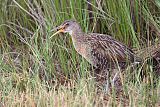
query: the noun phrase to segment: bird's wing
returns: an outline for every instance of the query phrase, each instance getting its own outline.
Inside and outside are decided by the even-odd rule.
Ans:
[[[88,34],[91,36],[86,36],[86,42],[87,40],[91,47],[91,52],[92,56],[94,56],[100,60],[98,61],[101,61],[105,63],[105,61],[112,62],[120,62],[122,63],[128,61],[126,60],[133,62],[134,58],[134,54],[131,49],[130,49],[126,46],[120,42],[119,42],[110,36],[101,34],[91,33],[92,34]]]

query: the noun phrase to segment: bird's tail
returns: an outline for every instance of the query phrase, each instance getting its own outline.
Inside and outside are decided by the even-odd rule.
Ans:
[[[137,56],[138,56],[140,57],[135,57],[135,62],[139,63],[143,64],[141,63],[147,62],[151,60],[152,60],[153,66],[154,71],[156,75],[160,75],[160,43],[156,44],[158,45],[151,46],[140,50],[135,52]]]

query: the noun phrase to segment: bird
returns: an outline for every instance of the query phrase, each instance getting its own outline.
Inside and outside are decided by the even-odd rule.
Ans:
[[[78,22],[77,22],[73,20],[65,20],[61,25],[57,27],[57,32],[53,34],[50,38],[59,33],[69,33],[71,36],[74,47],[77,52],[83,57],[92,65],[96,68],[105,69],[113,69],[117,67],[120,67],[121,69],[125,68],[127,64],[135,62],[139,62],[139,58],[137,58],[135,54],[130,48],[119,41],[110,36],[105,34],[93,33],[88,33],[88,34],[83,32]]]
[[[71,36],[73,44],[74,47],[77,52],[84,58],[94,67],[97,69],[102,70],[102,71],[105,70],[109,71],[110,70],[120,68],[120,69],[124,69],[126,68],[128,64],[136,62],[140,62],[139,61],[135,54],[129,47],[125,45],[121,42],[106,34],[92,33],[86,33],[82,31],[81,27],[77,21],[71,20],[66,20],[60,25],[56,28],[57,30],[57,32],[53,34],[50,38],[51,38],[55,35],[61,33],[69,33]]]

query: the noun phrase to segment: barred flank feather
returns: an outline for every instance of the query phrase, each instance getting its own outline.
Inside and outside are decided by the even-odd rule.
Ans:
[[[99,34],[95,33],[91,33],[91,34],[84,36],[88,42],[88,48],[90,43],[92,60],[93,60],[94,65],[96,65],[101,68],[101,67],[106,68],[114,68],[118,66],[121,68],[125,68],[126,64],[129,63],[134,62],[135,56],[131,49],[128,48],[128,47],[117,41],[111,37],[107,35]]]

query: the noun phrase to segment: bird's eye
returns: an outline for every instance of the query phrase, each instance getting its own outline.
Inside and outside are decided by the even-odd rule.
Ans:
[[[69,26],[69,23],[66,23],[66,26]]]

